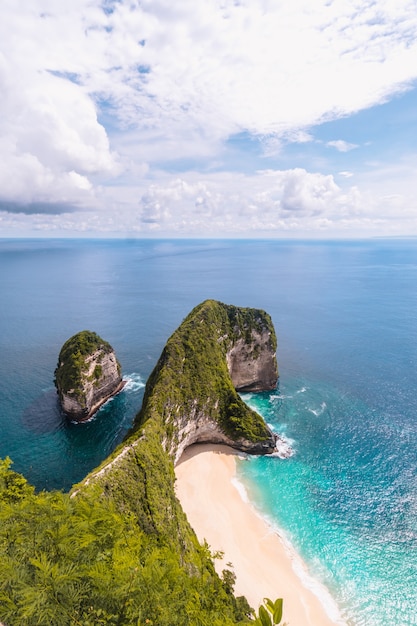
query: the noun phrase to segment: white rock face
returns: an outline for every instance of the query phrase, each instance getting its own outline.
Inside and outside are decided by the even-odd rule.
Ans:
[[[271,333],[267,330],[261,333],[252,330],[251,334],[252,340],[249,342],[242,338],[238,339],[227,353],[226,357],[228,368],[234,387],[239,391],[255,392],[274,389],[277,383],[278,373],[276,355],[271,340]]]
[[[174,464],[177,463],[186,448],[195,443],[206,443],[223,444],[247,453],[256,454],[272,454],[276,449],[276,436],[270,431],[270,438],[266,441],[256,444],[243,438],[235,440],[227,436],[220,428],[217,422],[201,412],[195,411],[188,415],[176,419],[176,427],[178,430],[178,443],[174,444],[169,451],[174,459]]]
[[[62,408],[69,418],[75,421],[82,421],[91,417],[98,409],[101,405],[117,393],[123,388],[124,384],[121,377],[120,370],[114,351],[109,352],[99,349],[84,358],[86,367],[83,371],[82,378],[82,383],[79,389],[71,389],[64,393],[59,391]]]

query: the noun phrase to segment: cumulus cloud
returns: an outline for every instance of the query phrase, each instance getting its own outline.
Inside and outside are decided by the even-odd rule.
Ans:
[[[411,201],[417,190],[415,185],[399,194],[380,187],[378,180],[386,174],[382,170],[376,177],[374,187],[362,192],[357,186],[343,187],[337,184],[333,176],[296,168],[288,170],[265,170],[250,174],[223,172],[208,174],[190,172],[173,178],[161,173],[158,181],[150,184],[145,182],[134,188],[102,188],[100,192],[100,209],[79,211],[64,210],[48,213],[46,207],[38,206],[38,211],[15,212],[3,211],[6,207],[0,204],[0,233],[23,233],[29,226],[33,235],[50,235],[107,236],[133,236],[278,237],[335,237],[403,234],[405,225],[408,233],[417,232],[417,217]]]
[[[330,205],[334,215],[353,202],[349,191],[347,200],[332,178],[297,170],[284,174],[254,175],[255,189],[260,180],[269,180],[269,188],[255,193],[249,185],[230,191],[227,180],[199,184],[185,176],[170,183],[163,171],[164,163],[196,158],[206,158],[205,171],[221,160],[221,147],[229,137],[242,132],[260,140],[266,156],[279,154],[285,144],[312,142],[311,129],[320,122],[336,119],[381,102],[409,88],[417,77],[417,17],[414,0],[353,1],[297,0],[285,4],[269,0],[236,1],[232,0],[73,0],[68,3],[41,0],[19,3],[3,0],[0,27],[0,201],[15,207],[26,207],[30,215],[41,206],[45,215],[55,210],[64,226],[61,207],[81,207],[86,213],[79,223],[87,226],[101,220],[92,217],[103,198],[109,198],[116,184],[122,197],[139,184],[134,177],[153,179],[154,184],[142,185],[139,224],[156,229],[171,222],[178,232],[187,219],[193,229],[202,224],[207,213],[219,225],[223,216],[239,216],[258,227],[274,228],[280,220],[322,217]],[[357,146],[338,139],[327,144],[344,153]],[[103,202],[101,229],[110,228],[109,205]],[[126,223],[139,219],[137,213],[126,210]],[[122,206],[135,206],[133,197]]]
[[[53,70],[66,39],[65,24],[51,38],[49,32],[42,27],[48,19],[41,9],[46,10],[49,3],[34,3],[24,9],[7,2],[0,28],[1,45],[0,58],[0,87],[2,94],[0,106],[0,156],[2,163],[0,170],[0,196],[2,200],[16,202],[21,205],[39,202],[90,204],[93,186],[89,177],[98,173],[108,173],[115,170],[116,165],[105,129],[98,121],[97,108],[92,98],[82,87],[67,76]],[[70,59],[68,55],[62,69],[67,70]],[[77,42],[72,40],[71,46],[75,47]]]
[[[344,218],[356,217],[360,212],[360,194],[354,187],[345,192],[336,184],[332,176],[326,176],[319,173],[312,173],[300,168],[286,171],[266,170],[251,176],[218,174],[199,179],[195,175],[187,180],[176,178],[159,185],[153,184],[141,197],[139,218],[142,227],[163,232],[169,227],[176,233],[195,233],[200,231],[208,234],[230,232],[243,234],[288,231],[307,222],[317,228],[324,218],[333,224]]]
[[[354,149],[360,147],[356,144],[350,143],[346,141],[342,140],[332,140],[334,141],[329,141],[326,145],[334,148],[340,152],[348,152]]]

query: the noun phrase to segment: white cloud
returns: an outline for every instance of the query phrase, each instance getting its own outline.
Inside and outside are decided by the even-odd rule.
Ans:
[[[77,40],[72,38],[74,23],[63,15],[49,23],[49,18],[39,16],[54,11],[54,3],[44,2],[26,4],[24,8],[8,1],[3,7],[0,29],[0,88],[2,95],[0,106],[0,199],[26,203],[44,201],[82,204],[91,203],[93,186],[89,176],[116,171],[116,165],[105,129],[98,121],[96,105],[90,95],[79,85],[63,76],[68,71],[78,71],[72,52],[76,60]],[[79,27],[82,23],[82,14],[77,19]]]
[[[332,176],[297,168],[288,170],[265,170],[250,175],[228,172],[205,174],[192,172],[176,177],[170,177],[161,173],[158,181],[147,185],[144,181],[135,188],[101,188],[98,197],[100,209],[79,212],[60,210],[59,214],[49,214],[42,210],[24,215],[21,211],[13,213],[0,210],[0,232],[5,233],[46,234],[100,236],[160,236],[251,237],[337,237],[402,234],[405,227],[408,234],[417,234],[417,215],[411,200],[416,193],[416,185],[399,194],[380,187],[377,180],[384,173],[376,174],[376,186],[363,191],[356,186],[340,187]]]
[[[348,152],[358,147],[358,145],[342,140],[334,140],[333,141],[329,141],[326,145],[334,148],[340,152]]]
[[[417,234],[417,214],[413,200],[417,190],[416,183],[401,186],[402,193],[393,193],[391,189],[380,184],[385,172],[375,173],[376,183],[370,188],[354,186],[342,187],[336,183],[333,176],[296,168],[288,170],[267,170],[248,175],[229,173],[206,174],[190,173],[185,176],[163,180],[153,184],[140,195],[139,209],[131,226],[138,233],[167,234],[189,236],[201,233],[207,236],[309,236],[313,237],[385,235],[401,234],[404,230],[408,234]],[[390,173],[400,181],[410,180],[408,173],[403,170]],[[400,187],[392,182],[392,188]]]
[[[311,127],[321,122],[342,117],[386,100],[392,95],[408,88],[417,77],[417,14],[414,0],[360,0],[316,0],[292,0],[291,4],[267,0],[240,1],[230,0],[105,0],[75,0],[65,3],[46,0],[19,3],[3,0],[0,24],[0,200],[22,204],[55,202],[61,207],[51,228],[93,228],[118,232],[118,221],[111,212],[119,209],[123,227],[165,229],[180,232],[214,227],[267,229],[298,228],[302,224],[334,223],[346,211],[348,220],[359,201],[354,191],[343,192],[331,177],[295,169],[283,173],[208,177],[190,173],[171,180],[154,165],[194,158],[205,159],[205,170],[220,162],[222,144],[235,133],[246,133],[262,140],[266,156],[278,155],[287,142],[303,144],[312,141]],[[76,224],[74,216],[63,219],[62,206],[91,208]],[[343,152],[357,146],[338,139],[327,144]],[[30,215],[31,224],[47,229],[45,219]],[[138,188],[142,189],[139,216],[136,203]],[[95,211],[101,202],[101,214]]]
[[[303,169],[281,171],[263,171],[251,176],[216,174],[201,179],[195,174],[187,180],[180,178],[165,181],[163,185],[154,184],[141,196],[139,216],[141,228],[145,230],[150,224],[152,229],[165,233],[168,228],[175,232],[192,234],[200,231],[209,234],[263,232],[277,233],[300,228],[303,223],[308,223],[316,228],[320,220],[326,217],[334,223],[343,218],[359,214],[359,193],[354,187],[345,192],[334,182],[333,176],[327,176],[317,173],[310,173]]]
[[[98,122],[94,103],[76,84],[40,70],[35,77],[23,68],[19,68],[19,84],[16,80],[17,68],[0,65],[0,90],[6,96],[2,99],[0,121],[0,156],[2,163],[0,170],[0,198],[29,202],[41,199],[55,201],[79,201],[83,196],[80,191],[90,190],[92,186],[87,177],[98,172],[110,172],[116,168],[105,130]]]
[[[395,16],[389,3],[312,2],[299,0],[287,5],[254,0],[250,3],[181,1],[176,3],[162,1],[142,4],[134,13],[122,2],[109,20],[114,29],[110,37],[124,60],[123,70],[113,70],[117,87],[112,91],[119,104],[118,112],[125,122],[148,128],[157,128],[162,122],[168,135],[178,137],[185,129],[196,128],[205,136],[222,138],[242,130],[262,135],[285,135],[325,120],[338,117],[382,101],[391,93],[401,89],[417,76],[414,60],[417,50],[416,38],[409,35],[417,23],[414,4],[405,0],[397,4]],[[139,75],[136,68],[139,63],[150,71]]]
[[[77,0],[69,4],[58,4],[45,0],[37,0],[23,9],[8,0],[2,36],[5,51],[15,59],[18,65],[34,72],[44,69],[72,73],[90,94],[102,94],[114,103],[122,121],[143,127],[154,127],[162,121],[172,128],[187,123],[223,136],[242,128],[259,133],[281,133],[311,125],[324,118],[351,112],[379,101],[417,76],[414,60],[417,47],[415,29],[417,22],[414,1],[398,0],[394,11],[390,2],[360,2],[294,0],[291,5],[255,0],[247,3],[180,0],[175,3],[165,0],[107,3],[115,10],[107,15],[101,10],[99,1]]]

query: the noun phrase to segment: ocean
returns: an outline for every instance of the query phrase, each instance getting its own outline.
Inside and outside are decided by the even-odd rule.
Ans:
[[[365,241],[143,240],[4,240],[0,241],[0,457],[10,456],[16,469],[39,489],[68,489],[104,459],[124,437],[141,405],[145,383],[167,340],[191,309],[203,300],[213,298],[229,304],[261,308],[271,313],[278,337],[279,384],[273,392],[242,396],[291,444],[295,454],[286,461],[272,456],[239,461],[238,476],[256,507],[300,554],[318,588],[327,588],[349,626],[417,625],[417,239],[378,239]],[[91,421],[83,424],[69,424],[60,413],[53,381],[60,347],[70,336],[83,329],[94,330],[114,347],[128,383],[123,391],[103,407]]]

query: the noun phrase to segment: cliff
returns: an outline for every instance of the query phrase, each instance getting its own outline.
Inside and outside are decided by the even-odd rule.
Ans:
[[[236,390],[244,392],[253,392],[268,391],[273,389],[277,386],[278,373],[276,357],[276,350],[277,346],[275,333],[269,316],[262,311],[229,307],[229,313],[231,317],[231,328],[233,332],[229,346],[226,352],[226,360],[230,377]]]
[[[123,386],[121,375],[121,369],[111,345],[102,339],[95,333],[86,330],[78,333],[66,341],[60,352],[57,367],[55,371],[55,382],[63,410],[69,418],[75,421],[82,421],[92,416],[104,402],[120,391]]]
[[[186,447],[197,442],[223,443],[246,452],[257,454],[268,454],[275,450],[276,438],[259,414],[252,410],[241,400],[235,389],[257,391],[274,389],[278,376],[276,357],[276,336],[270,316],[262,310],[235,307],[208,299],[193,310],[169,339],[156,366],[147,383],[142,409],[137,418],[136,426],[142,425],[150,419],[160,420],[164,431],[163,442],[164,448],[176,462]]]

